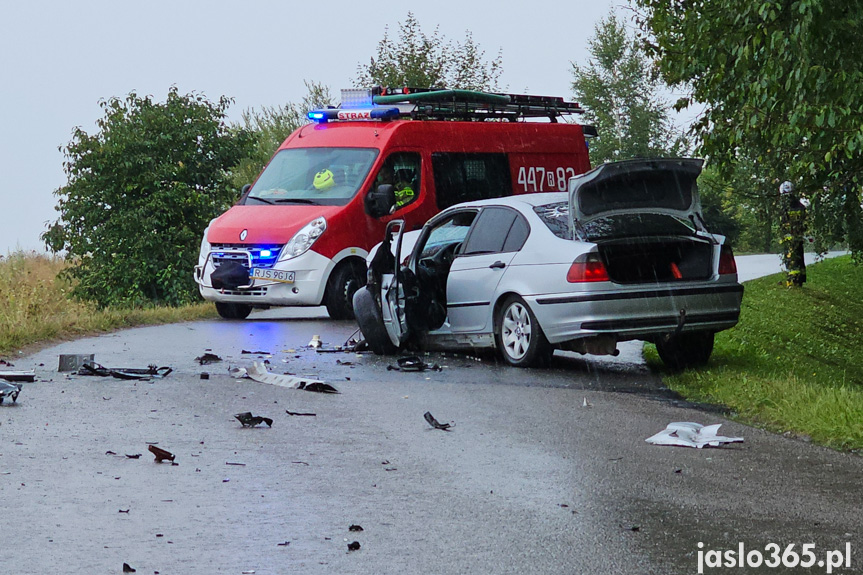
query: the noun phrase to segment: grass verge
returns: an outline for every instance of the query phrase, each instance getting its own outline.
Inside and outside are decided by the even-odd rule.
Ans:
[[[854,266],[849,255],[823,261],[807,268],[808,282],[799,290],[782,286],[783,274],[746,282],[739,325],[717,335],[713,357],[706,368],[672,374],[662,366],[653,346],[645,346],[645,355],[649,365],[660,372],[666,385],[691,400],[722,404],[731,409],[735,419],[777,432],[789,432],[837,449],[856,450],[863,448],[863,266]]]
[[[216,313],[212,304],[202,303],[179,308],[157,307],[142,309],[112,309],[98,310],[91,305],[68,299],[70,284],[58,276],[65,266],[63,259],[31,253],[15,252],[0,260],[0,357],[27,346],[69,339],[92,334],[102,333],[120,328],[142,325],[169,323],[214,317]]]

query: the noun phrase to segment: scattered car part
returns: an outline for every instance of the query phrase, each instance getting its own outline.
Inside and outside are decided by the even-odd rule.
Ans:
[[[447,431],[454,425],[449,423],[443,424],[437,421],[431,413],[427,411],[424,415],[425,420],[434,428],[437,429]]]
[[[262,423],[266,423],[268,427],[272,427],[273,420],[270,418],[259,416],[255,416],[250,412],[241,413],[233,415],[242,425],[242,427],[254,427]]]
[[[174,463],[175,455],[168,451],[155,446],[151,444],[152,445],[148,445],[148,450],[155,455],[155,462],[161,463],[164,460],[168,460]]]
[[[104,377],[111,376],[119,379],[132,380],[141,380],[153,378],[164,378],[174,370],[170,367],[158,367],[155,365],[150,365],[146,368],[107,368],[95,362],[89,361],[81,365],[77,372],[77,375],[88,375]]]
[[[195,358],[195,361],[198,361],[200,365],[204,365],[208,364],[222,361],[222,358],[215,354],[207,352],[200,356]]]
[[[292,412],[288,410],[286,410],[286,414],[293,416],[316,416],[316,414],[314,413],[308,413]]]
[[[358,541],[354,541],[354,542],[348,544],[348,551],[355,551],[360,549],[361,547],[360,543]]]
[[[35,370],[5,370],[0,372],[0,379],[12,382],[31,382],[35,381]]]
[[[349,531],[354,532],[360,532],[365,530],[360,526],[361,525],[356,524],[353,524],[349,526]]]
[[[727,443],[744,442],[744,437],[727,437],[717,435],[718,430],[722,424],[716,424],[705,426],[699,423],[687,422],[673,422],[660,432],[646,439],[646,442],[657,445],[663,445],[692,447],[700,449],[706,446],[717,447]]]
[[[9,383],[11,382],[0,381],[0,404],[3,404],[4,399],[8,397],[12,399],[13,403],[17,403],[17,398],[22,388],[21,384]]]
[[[256,381],[288,388],[301,389],[306,389],[310,391],[314,391],[318,390],[308,388],[313,384],[323,384],[323,381],[307,378],[301,378],[289,375],[285,375],[275,374],[268,371],[263,363],[255,361],[247,370],[249,377]]]
[[[58,372],[70,372],[78,370],[85,362],[92,362],[94,359],[94,354],[60,354],[59,359]]]
[[[123,564],[123,568],[122,569],[123,573],[132,573],[136,572],[136,569],[132,568],[129,564],[124,562]]]
[[[387,370],[393,370],[409,372],[413,371],[420,372],[428,370],[437,371],[442,371],[441,365],[435,364],[427,364],[419,356],[406,356],[397,359],[397,367],[391,365],[387,367]]]

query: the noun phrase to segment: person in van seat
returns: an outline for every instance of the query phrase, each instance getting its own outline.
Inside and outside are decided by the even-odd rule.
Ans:
[[[396,210],[409,203],[415,198],[415,192],[411,186],[410,170],[404,169],[394,170],[391,165],[385,164],[381,169],[378,175],[377,186],[389,184],[393,185],[396,201]]]

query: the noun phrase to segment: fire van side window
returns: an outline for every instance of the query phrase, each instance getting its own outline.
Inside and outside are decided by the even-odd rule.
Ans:
[[[442,210],[450,206],[461,202],[498,197],[508,196],[512,194],[512,188],[509,162],[506,154],[490,153],[449,153],[440,152],[432,154],[432,163],[438,208]]]
[[[386,184],[394,185],[396,210],[413,203],[419,197],[421,180],[421,162],[419,153],[411,152],[397,152],[388,156],[379,170],[374,181],[374,188]]]

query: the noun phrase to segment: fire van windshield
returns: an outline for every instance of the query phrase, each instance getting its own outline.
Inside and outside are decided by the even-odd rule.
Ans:
[[[354,197],[365,179],[378,153],[378,149],[350,148],[293,148],[279,151],[265,169],[240,203],[248,205],[281,205],[295,203],[322,205],[345,205]]]

